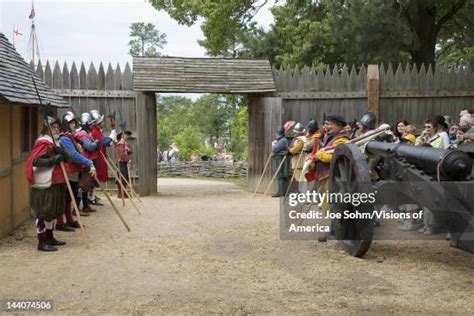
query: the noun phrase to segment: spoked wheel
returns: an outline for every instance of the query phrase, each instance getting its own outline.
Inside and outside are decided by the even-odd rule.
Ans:
[[[369,169],[365,156],[357,146],[353,144],[345,144],[337,147],[332,159],[330,169],[330,175],[329,191],[332,195],[331,212],[340,214],[341,218],[332,220],[332,225],[337,239],[343,246],[345,251],[352,256],[359,257],[363,256],[369,249],[372,241],[374,225],[374,220],[363,215],[369,215],[373,212],[373,208],[372,204],[367,202],[356,205],[356,199],[360,198],[363,194],[368,196],[372,191],[372,187]],[[349,214],[355,218],[347,218]]]

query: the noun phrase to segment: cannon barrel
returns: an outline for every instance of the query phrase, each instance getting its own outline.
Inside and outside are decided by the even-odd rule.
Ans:
[[[421,146],[412,146],[398,143],[387,143],[376,141],[370,141],[365,148],[366,152],[373,155],[384,157],[394,157],[403,158],[421,170],[430,175],[437,175],[437,169],[439,168],[440,174],[443,180],[449,180],[454,181],[465,180],[471,174],[472,164],[470,157],[467,153],[459,150],[437,149],[437,148]]]

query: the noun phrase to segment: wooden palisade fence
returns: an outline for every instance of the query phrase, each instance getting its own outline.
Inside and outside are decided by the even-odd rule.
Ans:
[[[149,151],[157,149],[153,141],[153,127],[148,126],[149,120],[139,118],[148,116],[142,111],[146,109],[145,101],[155,97],[133,91],[133,74],[128,62],[122,72],[119,63],[115,68],[109,63],[106,70],[102,62],[97,69],[92,62],[87,69],[83,62],[78,66],[73,62],[70,70],[66,62],[61,68],[57,61],[52,67],[48,60],[44,68],[40,61],[35,70],[38,76],[44,79],[47,84],[66,99],[78,115],[84,112],[95,109],[106,115],[104,129],[107,136],[111,129],[110,122],[107,116],[115,112],[117,132],[120,130],[120,124],[125,123],[127,129],[133,133],[129,140],[134,152],[133,156],[131,173],[134,178],[145,178],[140,175],[148,175],[151,169],[156,173],[156,162],[152,161],[154,168],[146,157]],[[156,183],[156,176],[152,182],[146,176],[144,181],[139,181],[139,189],[142,196],[154,192],[153,183]],[[113,146],[108,151],[109,156],[115,161],[115,150]],[[60,116],[69,109],[60,111]],[[152,139],[147,139],[150,134]],[[137,104],[144,104],[138,107]],[[113,175],[109,171],[109,176]],[[140,141],[144,143],[139,145]]]
[[[305,67],[301,70],[284,68],[274,69],[275,83],[278,91],[277,95],[283,99],[283,114],[282,121],[289,119],[300,120],[305,123],[310,117],[321,121],[323,114],[337,113],[344,115],[348,121],[358,118],[369,109],[376,111],[380,122],[393,123],[401,119],[406,119],[420,128],[425,119],[437,114],[449,115],[457,119],[460,111],[467,108],[474,108],[474,71],[468,67],[455,67],[437,66],[435,72],[431,66],[418,68],[400,64],[395,68],[390,64],[386,66],[369,65],[375,68],[378,90],[376,94],[379,103],[370,109],[368,100],[371,90],[368,85],[369,77],[367,67],[363,65],[356,70],[355,65],[350,68],[337,66],[319,71]]]

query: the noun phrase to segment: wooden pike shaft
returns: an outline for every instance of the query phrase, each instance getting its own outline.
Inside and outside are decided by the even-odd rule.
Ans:
[[[276,171],[272,179],[271,180],[271,181],[267,187],[264,193],[263,194],[263,195],[267,195],[266,194],[271,186],[273,182],[276,178],[285,161],[286,161],[287,156],[285,155]]]
[[[290,181],[284,198],[283,203],[285,203],[287,198],[290,191],[291,186],[293,181],[295,178],[295,171],[293,171],[292,177]],[[303,155],[303,149],[299,155],[296,165],[296,168],[298,168],[300,161]]]
[[[65,170],[64,162],[61,161],[60,164],[61,169],[66,182],[67,189],[71,199],[71,203],[73,204],[74,210],[80,227],[81,235],[86,246],[86,248],[89,248],[90,246],[89,238],[84,228],[77,203],[71,186],[69,180],[66,169]]]
[[[130,189],[132,195],[141,203],[143,203],[142,202],[140,198],[133,188],[132,183],[133,182],[129,181],[123,176],[118,168],[109,157],[104,158],[108,161],[113,168],[113,169],[117,171],[118,175],[124,180]],[[130,176],[130,171],[129,174]]]
[[[136,210],[139,215],[141,215],[141,213],[136,205],[133,200],[131,196],[127,190],[125,188],[122,182],[116,172],[111,166],[111,165],[103,153],[99,151],[106,162],[109,168],[113,173],[122,190],[122,195],[124,191],[125,192],[129,198],[130,201]],[[120,175],[120,172],[119,173]]]
[[[254,194],[254,197],[256,197],[257,193],[257,191],[260,185],[264,175],[266,171],[272,156],[272,154],[271,152],[266,162],[263,170],[258,182],[257,183]]]
[[[102,187],[96,175],[95,174],[94,178],[96,182],[97,182],[100,189],[104,194],[114,210],[119,217],[123,224],[126,228],[129,233],[131,231],[129,227],[115,205],[107,192]]]
[[[128,180],[128,186],[130,187],[130,191],[132,194],[133,195],[134,190],[132,185],[131,176],[130,163],[127,163]],[[122,177],[123,178],[124,178],[123,174]]]

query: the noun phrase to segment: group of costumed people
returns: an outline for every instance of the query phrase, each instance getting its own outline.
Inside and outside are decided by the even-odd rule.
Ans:
[[[459,125],[455,125],[451,117],[438,115],[424,121],[423,132],[416,137],[416,127],[403,120],[396,123],[390,131],[390,125],[384,124],[377,126],[377,118],[375,114],[370,112],[364,114],[360,119],[348,124],[342,115],[328,115],[324,117],[322,129],[315,120],[310,120],[305,127],[299,122],[289,121],[276,129],[276,137],[272,145],[272,159],[274,167],[277,171],[278,188],[273,197],[285,197],[289,192],[313,190],[317,188],[321,193],[328,192],[330,165],[334,151],[339,145],[365,138],[371,135],[378,134],[377,140],[389,142],[399,142],[415,146],[427,146],[437,148],[454,148],[460,144],[474,140],[474,118],[474,114],[464,110],[460,115]],[[430,234],[442,232],[434,217],[428,209],[424,208],[423,222],[415,223],[411,220],[402,223],[399,229],[407,231],[419,229],[419,233]],[[380,157],[368,157],[368,163],[372,181],[379,180],[377,166],[381,159]],[[422,208],[417,205],[402,205],[397,207],[403,212],[414,212]],[[327,201],[323,201],[321,208],[323,212],[329,212],[330,207]],[[296,180],[289,189],[290,179]],[[377,133],[384,128],[385,133]],[[321,239],[327,239],[327,235]]]
[[[72,200],[65,182],[69,182],[76,203],[79,207],[79,216],[87,216],[97,211],[91,205],[99,206],[103,205],[95,194],[100,182],[106,182],[108,177],[106,148],[115,144],[119,168],[124,178],[128,180],[128,170],[127,165],[130,161],[131,150],[126,139],[131,135],[131,131],[121,131],[117,134],[115,127],[115,122],[111,122],[112,131],[108,135],[104,135],[103,129],[104,117],[96,110],[83,113],[78,117],[71,111],[66,112],[61,119],[50,116],[46,117],[39,137],[35,142],[26,164],[26,177],[31,187],[30,198],[30,205],[35,215],[38,240],[38,251],[56,251],[58,246],[66,245],[66,242],[56,239],[53,234],[54,230],[72,232],[81,225],[73,218]],[[63,163],[67,176],[66,180],[61,165]],[[123,193],[119,184],[119,197],[123,197]]]
[[[332,149],[349,141],[350,137],[345,128],[347,124],[343,116],[337,115],[326,115],[323,121],[324,126],[320,129],[318,124],[315,120],[311,120],[307,123],[306,128],[300,122],[288,121],[284,125],[276,129],[276,138],[273,143],[272,148],[272,158],[275,168],[281,167],[278,172],[277,176],[278,182],[278,191],[271,197],[283,197],[287,194],[290,178],[294,178],[299,185],[298,191],[302,192],[313,189],[316,182],[319,183],[321,192],[327,191],[329,179],[329,170],[332,154],[328,149]],[[323,203],[322,207],[323,211],[329,211],[329,207],[327,203]]]

